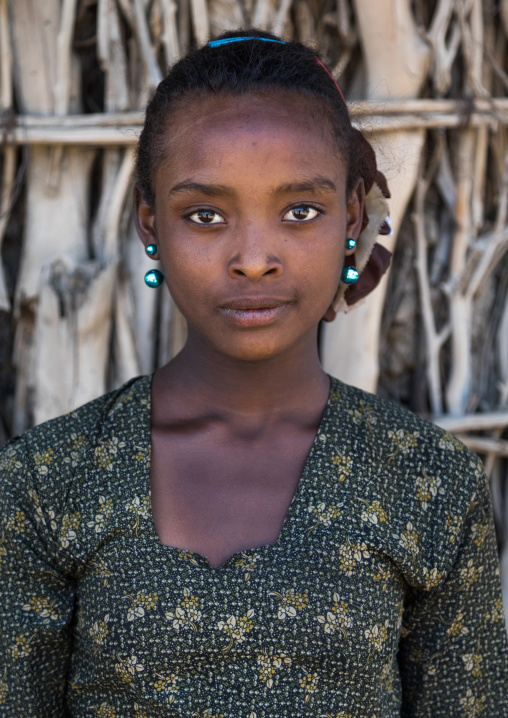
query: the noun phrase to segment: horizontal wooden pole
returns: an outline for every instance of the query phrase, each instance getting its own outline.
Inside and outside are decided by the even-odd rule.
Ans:
[[[496,123],[508,124],[508,98],[496,98],[491,101],[479,100],[467,105],[466,101],[444,100],[392,100],[372,102],[354,102],[349,105],[354,125],[366,132],[393,132],[416,129],[456,128],[463,125],[474,126]],[[7,144],[22,145],[26,144],[120,146],[136,144],[143,122],[144,113],[137,111],[121,113],[40,117],[31,115],[19,116],[6,122],[4,126],[0,122],[0,133]]]
[[[457,434],[457,438],[465,444],[469,448],[477,453],[484,454],[496,454],[497,456],[508,457],[508,441],[486,437],[480,437],[468,435],[463,435]]]
[[[444,416],[434,419],[434,423],[447,431],[454,433],[500,429],[508,427],[508,411],[502,411],[500,412],[493,412],[460,416]]]

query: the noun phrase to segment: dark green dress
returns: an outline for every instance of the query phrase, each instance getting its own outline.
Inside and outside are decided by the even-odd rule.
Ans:
[[[480,460],[454,438],[395,405],[332,380],[330,399],[277,543],[236,554],[222,568],[213,568],[201,555],[160,545],[152,519],[149,489],[150,443],[150,377],[142,377],[66,416],[37,427],[7,446],[0,454],[1,574],[0,716],[15,718],[63,716],[223,718],[393,718],[398,715],[433,718],[508,717],[508,653],[488,490]]]

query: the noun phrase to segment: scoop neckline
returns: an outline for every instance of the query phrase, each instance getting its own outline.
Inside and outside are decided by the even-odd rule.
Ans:
[[[234,553],[222,564],[218,566],[211,564],[207,557],[195,551],[172,545],[163,544],[157,532],[153,516],[151,498],[151,460],[152,454],[151,431],[151,413],[153,373],[147,376],[148,382],[148,396],[144,426],[146,444],[148,451],[148,460],[144,469],[146,494],[149,498],[148,507],[148,524],[151,537],[166,554],[175,556],[179,553],[184,553],[194,559],[197,564],[212,571],[221,571],[226,569],[241,557],[246,557],[256,554],[271,552],[275,553],[291,537],[291,525],[293,521],[311,480],[312,468],[325,442],[321,438],[324,434],[323,429],[328,420],[337,381],[334,377],[327,374],[330,382],[327,400],[309,452],[307,456],[294,493],[285,516],[278,536],[275,542],[254,547]]]

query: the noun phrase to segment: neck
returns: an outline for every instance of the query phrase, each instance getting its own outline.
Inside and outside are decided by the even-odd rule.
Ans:
[[[197,406],[213,407],[220,412],[248,415],[275,415],[294,411],[301,407],[310,407],[323,404],[329,392],[329,380],[319,362],[316,333],[301,345],[296,346],[278,356],[262,361],[245,361],[214,354],[191,333],[183,350],[167,365],[158,372],[159,386],[174,397],[176,392],[180,397],[184,394],[190,411]]]

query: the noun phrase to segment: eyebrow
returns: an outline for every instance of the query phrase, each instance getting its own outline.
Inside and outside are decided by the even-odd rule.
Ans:
[[[280,194],[288,194],[302,192],[309,192],[314,193],[318,191],[333,192],[337,191],[336,185],[330,180],[326,178],[318,176],[305,181],[285,183],[275,188],[271,193],[275,195]],[[168,197],[189,192],[198,192],[206,196],[221,196],[230,195],[234,193],[233,189],[223,185],[207,184],[186,180],[172,187],[168,194]]]

